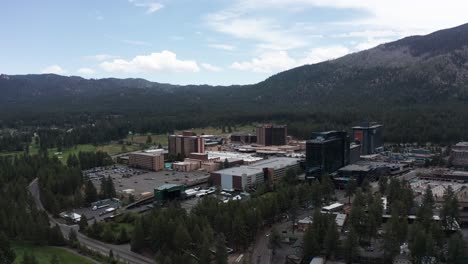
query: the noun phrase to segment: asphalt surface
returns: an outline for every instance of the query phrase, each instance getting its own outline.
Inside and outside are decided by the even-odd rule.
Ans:
[[[61,230],[64,237],[68,237],[68,235],[71,229],[75,229],[80,244],[85,246],[90,249],[94,251],[100,252],[101,254],[108,255],[111,249],[113,251],[114,255],[122,261],[133,264],[144,264],[157,263],[153,260],[136,253],[132,252],[129,244],[121,245],[117,245],[109,244],[90,238],[83,234],[78,231],[78,226],[76,225],[70,226],[60,223],[48,213],[50,224],[53,225],[58,224]],[[38,183],[38,179],[37,178],[31,182],[28,188],[34,199],[37,207],[42,210],[45,210],[40,199],[40,195]]]

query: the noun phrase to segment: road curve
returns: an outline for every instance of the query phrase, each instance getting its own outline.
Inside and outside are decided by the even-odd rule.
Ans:
[[[77,232],[77,237],[80,244],[94,251],[100,252],[101,254],[108,255],[111,249],[113,252],[115,257],[119,257],[121,261],[124,261],[131,264],[150,264],[157,263],[153,260],[136,253],[132,252],[128,244],[122,245],[115,245],[106,243],[90,238],[83,234],[78,231],[78,225],[71,226],[60,223],[48,213],[50,223],[53,225],[58,224],[64,237],[67,237],[71,229],[75,229]],[[40,193],[38,183],[38,177],[29,184],[28,188],[33,197],[33,198],[38,209],[46,211],[45,210],[42,203],[40,199]]]

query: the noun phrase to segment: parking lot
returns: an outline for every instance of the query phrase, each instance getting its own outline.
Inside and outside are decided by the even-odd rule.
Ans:
[[[169,170],[165,170],[157,172],[141,170],[128,167],[124,165],[116,165],[103,168],[98,168],[94,171],[84,171],[85,175],[92,179],[98,191],[100,187],[100,178],[110,176],[113,180],[117,194],[132,193],[138,198],[142,193],[152,192],[153,194],[154,189],[165,184],[176,184],[190,186],[201,184],[206,182],[209,178],[210,174],[205,172],[182,172]]]
[[[112,215],[112,213],[106,213],[104,212],[110,208],[113,208],[118,209],[120,205],[121,204],[117,201],[112,201],[108,203],[105,203],[109,205],[101,208],[95,208],[95,210],[92,209],[94,208],[88,207],[84,208],[80,208],[73,210],[75,213],[86,216],[86,219],[91,223],[95,220],[99,222],[100,221],[107,217]]]

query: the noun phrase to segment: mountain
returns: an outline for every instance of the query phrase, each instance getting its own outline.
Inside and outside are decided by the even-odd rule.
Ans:
[[[450,100],[466,100],[468,93],[468,24],[454,28],[443,30],[424,36],[414,36],[378,46],[368,50],[348,55],[338,59],[313,65],[307,65],[284,72],[278,74],[257,85],[257,92],[283,93],[282,100],[293,100],[298,97],[302,103],[345,102],[355,104],[364,100],[369,103],[382,104],[420,103],[425,104]]]
[[[196,113],[195,120],[211,114],[220,118],[251,115],[272,115],[276,113],[324,113],[343,112],[374,113],[377,118],[385,118],[386,112],[401,108],[438,109],[462,109],[460,120],[466,116],[464,104],[468,97],[468,23],[454,28],[442,30],[423,36],[412,36],[333,60],[311,65],[306,65],[279,73],[257,84],[241,86],[220,86],[196,85],[182,86],[151,82],[141,79],[84,79],[80,77],[67,77],[49,74],[41,75],[1,75],[0,80],[0,90],[3,94],[0,98],[0,119],[26,117],[31,113],[90,113],[127,115],[136,114],[178,116]]]

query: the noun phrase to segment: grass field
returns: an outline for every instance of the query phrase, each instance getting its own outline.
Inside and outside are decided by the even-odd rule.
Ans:
[[[49,149],[48,151],[50,156],[56,156],[65,163],[69,155],[73,154],[77,155],[80,151],[84,152],[101,151],[106,152],[110,155],[139,150],[142,148],[136,145],[125,145],[125,151],[122,150],[122,145],[116,144],[111,144],[95,146],[90,144],[83,144],[70,148],[62,149],[60,154],[56,148]],[[198,135],[204,134],[207,135],[227,135],[230,133],[222,133],[222,128],[209,127],[205,128],[198,128],[190,129]],[[157,145],[160,144],[167,147],[168,141],[168,134],[151,134],[153,145]],[[145,144],[147,139],[148,133],[143,135],[135,135],[126,137],[128,142],[139,144]],[[255,127],[251,125],[246,126],[241,126],[233,127],[233,132],[240,132],[238,131],[255,133]],[[37,145],[31,144],[29,151],[30,154],[37,154],[39,149]],[[5,156],[22,154],[21,150],[20,152],[0,152],[0,156]],[[175,134],[181,134],[183,131],[176,131]]]
[[[222,133],[222,128],[209,127],[205,128],[199,128],[189,129],[199,135],[203,134],[208,135],[227,135],[230,133]],[[165,146],[168,144],[168,134],[151,134],[153,144],[157,145],[158,144]],[[146,143],[147,137],[150,134],[146,134],[142,135],[135,135],[127,137],[127,140],[133,143],[138,143],[142,144]],[[233,127],[233,132],[240,132],[238,131],[246,132],[255,133],[255,127],[250,125],[248,126],[243,126]],[[181,134],[183,131],[176,131],[175,134]]]
[[[106,152],[110,155],[120,154],[118,153],[133,151],[141,149],[139,146],[129,145],[125,145],[125,151],[122,150],[122,145],[116,144],[111,144],[95,146],[90,144],[81,144],[83,145],[78,145],[71,148],[62,149],[61,153],[56,149],[58,148],[53,148],[48,150],[50,156],[56,156],[65,163],[69,156],[73,154],[77,155],[80,151],[83,152],[90,152],[101,151]],[[38,154],[38,146],[32,145],[29,150],[30,154]],[[23,152],[0,152],[0,156],[17,155]]]
[[[13,242],[12,247],[16,254],[15,264],[21,263],[23,256],[24,252],[33,253],[38,261],[39,264],[49,264],[53,255],[57,256],[59,260],[59,263],[76,264],[92,264],[94,263],[85,258],[81,256],[72,253],[64,249],[59,248],[55,247],[43,246],[35,246],[27,243],[19,242]]]

